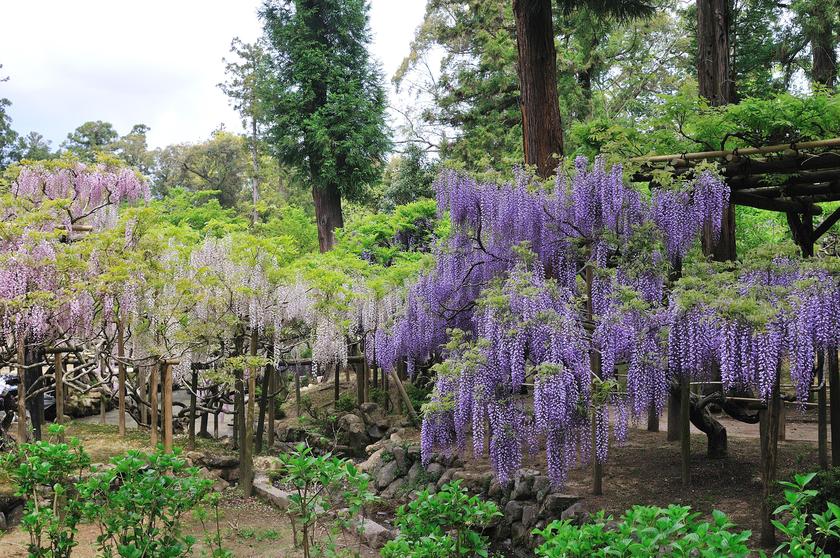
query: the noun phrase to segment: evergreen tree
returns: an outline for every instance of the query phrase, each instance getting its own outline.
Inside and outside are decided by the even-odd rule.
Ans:
[[[382,170],[382,161],[390,145],[384,115],[386,102],[381,73],[371,60],[366,48],[371,39],[368,24],[368,3],[364,0],[267,0],[260,11],[270,63],[258,80],[257,93],[265,109],[268,141],[281,163],[297,168],[311,181],[321,251],[330,251],[335,241],[334,230],[343,226],[341,198],[360,198],[369,185],[377,180]]]

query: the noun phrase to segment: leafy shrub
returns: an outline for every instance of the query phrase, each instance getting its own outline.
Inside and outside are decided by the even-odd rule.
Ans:
[[[692,513],[688,506],[671,505],[667,509],[651,506],[635,506],[626,512],[613,527],[613,516],[607,516],[602,512],[592,516],[592,521],[581,526],[573,525],[569,520],[555,521],[542,530],[534,530],[534,534],[543,537],[545,542],[536,549],[537,556],[545,558],[631,557],[670,556],[746,557],[751,553],[746,543],[752,533],[748,530],[737,533],[729,531],[734,526],[721,511],[714,511],[711,523],[698,520],[699,513]]]
[[[16,494],[26,499],[22,524],[29,534],[30,542],[27,548],[30,558],[67,558],[77,544],[75,538],[78,524],[82,517],[82,503],[77,493],[74,481],[90,463],[90,459],[77,438],[72,438],[69,443],[56,443],[48,441],[40,441],[30,444],[22,444],[13,452],[5,457],[4,464],[16,489]],[[49,430],[51,435],[57,435],[63,432],[61,425],[52,425]]]
[[[335,549],[332,536],[338,528],[351,525],[358,516],[364,513],[365,506],[376,499],[370,489],[370,477],[361,472],[350,462],[330,455],[317,456],[302,442],[293,451],[280,456],[281,467],[277,476],[280,482],[290,487],[293,491],[287,513],[292,527],[295,547],[302,547],[304,558],[308,558],[314,554],[333,553]],[[324,524],[334,503],[339,501],[347,508],[347,513],[343,520],[333,524],[326,532],[327,541],[315,541],[315,535],[318,526]]]
[[[780,482],[785,487],[784,496],[786,502],[774,510],[774,515],[779,516],[783,514],[790,519],[786,522],[776,519],[772,521],[773,525],[788,538],[776,550],[776,554],[786,551],[784,555],[793,558],[805,558],[830,556],[825,550],[825,544],[840,539],[840,506],[830,501],[825,502],[826,511],[809,513],[808,508],[815,509],[814,502],[820,495],[819,490],[806,488],[816,476],[816,472],[802,475],[795,475],[793,482]]]
[[[477,530],[485,527],[496,517],[502,515],[493,501],[485,501],[476,496],[470,496],[462,486],[459,479],[447,484],[437,494],[430,494],[427,489],[419,492],[415,500],[397,510],[396,524],[400,530],[399,536],[386,544],[382,550],[382,558],[442,558],[474,556],[487,557],[488,540]]]
[[[184,516],[205,502],[211,490],[212,482],[198,476],[198,469],[187,466],[186,461],[175,454],[168,454],[160,450],[150,454],[137,451],[130,451],[111,460],[112,468],[95,472],[79,485],[79,495],[84,502],[86,517],[99,523],[102,533],[96,540],[104,557],[120,556],[125,558],[158,557],[174,558],[189,555],[196,539],[182,533],[181,523]]]
[[[343,393],[339,398],[337,402],[336,400],[335,407],[336,411],[347,413],[352,412],[356,407],[356,400],[353,394],[347,393]]]

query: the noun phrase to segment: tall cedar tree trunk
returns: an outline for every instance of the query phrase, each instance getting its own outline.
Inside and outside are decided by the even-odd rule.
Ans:
[[[335,243],[334,229],[343,227],[343,219],[341,203],[341,194],[337,185],[333,183],[322,183],[322,174],[323,161],[316,148],[309,149],[309,159],[310,173],[313,183],[312,193],[314,202],[319,241],[319,248],[322,253],[331,250]],[[323,8],[318,0],[303,0],[302,7],[307,15],[306,27],[312,32],[311,40],[324,43],[326,35],[326,25],[322,17]],[[309,109],[309,114],[314,114],[327,103],[327,84],[323,81],[313,81],[312,86],[313,93]]]
[[[811,20],[820,24],[814,26],[814,31],[810,38],[812,54],[812,78],[815,83],[830,87],[834,86],[837,76],[837,68],[836,45],[834,38],[834,32],[831,19],[827,13],[826,6],[823,2],[815,2]]]
[[[556,57],[551,0],[514,0],[513,6],[516,23],[516,31],[518,51],[518,72],[520,87],[524,156],[526,164],[536,166],[538,175],[544,178],[553,175],[558,162],[555,157],[563,154],[563,135],[558,101],[556,71]]]
[[[697,64],[699,91],[700,95],[706,98],[712,106],[721,106],[735,101],[735,84],[731,74],[729,34],[730,23],[729,0],[697,0],[697,27],[698,57]],[[723,217],[720,238],[716,243],[708,226],[704,231],[702,241],[704,254],[712,256],[715,261],[734,260],[736,255],[735,238],[735,216],[734,205],[730,204]]]

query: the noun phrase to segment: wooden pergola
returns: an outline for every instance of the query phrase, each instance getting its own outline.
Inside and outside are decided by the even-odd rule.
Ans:
[[[840,220],[840,208],[823,217],[817,225],[814,219],[823,215],[823,209],[816,204],[823,202],[840,201],[840,138],[822,140],[739,149],[639,157],[630,160],[641,165],[633,180],[643,182],[655,181],[656,170],[670,170],[676,175],[690,173],[700,161],[716,161],[720,163],[722,175],[731,189],[731,203],[738,205],[785,213],[795,242],[800,246],[804,256],[812,256],[815,242]]]

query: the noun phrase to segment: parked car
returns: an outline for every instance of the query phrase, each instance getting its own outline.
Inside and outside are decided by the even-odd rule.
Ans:
[[[0,375],[0,399],[4,398],[7,394],[11,393],[15,399],[17,398],[19,381],[17,373],[4,373]],[[53,421],[56,416],[56,406],[54,390],[52,388],[44,393],[44,417],[46,421]]]

